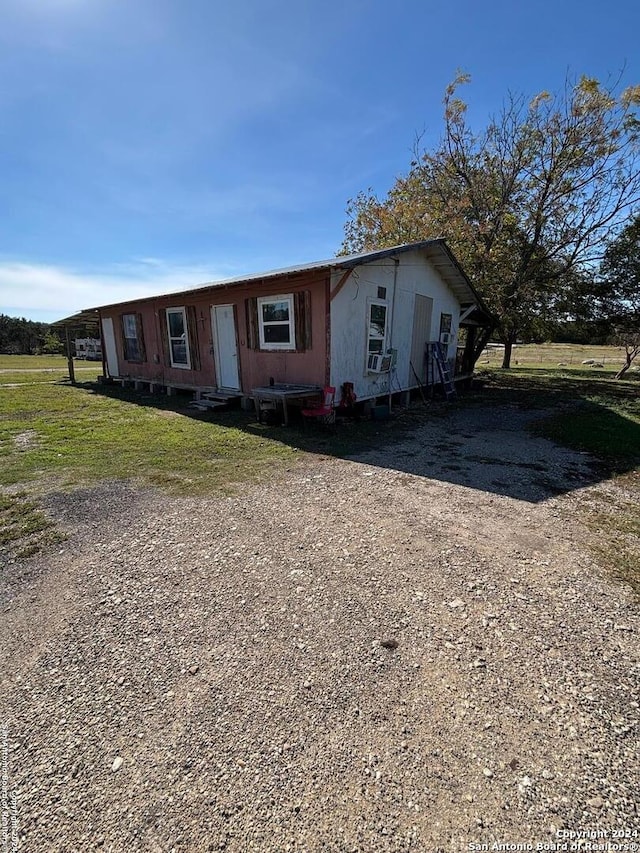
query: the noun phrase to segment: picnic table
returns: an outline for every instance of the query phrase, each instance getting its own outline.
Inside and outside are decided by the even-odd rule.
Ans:
[[[313,401],[313,404],[317,404],[318,396],[322,394],[323,388],[317,385],[276,383],[272,385],[253,388],[250,394],[254,401],[258,422],[264,408],[282,407],[284,426],[288,425],[288,403],[292,401],[301,402],[307,400]]]

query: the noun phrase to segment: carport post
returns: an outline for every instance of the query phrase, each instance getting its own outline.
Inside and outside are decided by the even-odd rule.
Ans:
[[[75,376],[70,336],[69,326],[65,324],[66,349],[66,353],[67,357],[68,365],[69,376],[71,383],[75,385]]]

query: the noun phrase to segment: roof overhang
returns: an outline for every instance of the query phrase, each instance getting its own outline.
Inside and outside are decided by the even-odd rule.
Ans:
[[[86,309],[70,316],[66,318],[61,319],[49,324],[52,328],[67,328],[98,327],[99,323],[99,313],[98,309]]]
[[[370,263],[397,256],[409,251],[416,251],[426,256],[430,263],[450,288],[460,303],[463,312],[468,312],[463,325],[479,325],[486,326],[495,324],[495,319],[483,301],[443,237],[411,244],[407,244],[373,252],[336,259],[341,267],[352,268],[364,263]]]
[[[495,329],[496,321],[492,314],[479,305],[475,304],[474,305],[462,306],[463,309],[459,323],[460,327],[478,327]]]

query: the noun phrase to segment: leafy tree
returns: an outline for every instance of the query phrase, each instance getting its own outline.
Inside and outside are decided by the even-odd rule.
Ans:
[[[33,354],[40,348],[48,324],[28,320],[24,318],[14,318],[0,313],[0,352],[15,354]]]
[[[637,215],[607,247],[601,267],[601,273],[607,288],[604,307],[609,317],[613,330],[612,341],[625,348],[625,363],[615,378],[620,378],[628,371],[636,357],[640,354],[640,215]]]
[[[63,354],[65,350],[65,344],[56,334],[48,330],[44,335],[43,345],[41,350],[43,354],[48,354],[52,355],[59,354]]]
[[[640,85],[618,92],[618,85],[607,87],[588,77],[566,82],[563,91],[555,96],[544,91],[527,103],[523,96],[509,94],[500,113],[479,134],[468,125],[466,103],[458,97],[459,87],[470,81],[468,76],[460,73],[444,93],[444,136],[435,151],[421,150],[418,139],[408,173],[398,177],[385,198],[380,199],[369,189],[349,201],[342,252],[350,253],[444,235],[499,321],[497,332],[505,345],[504,367],[509,367],[512,347],[518,337],[528,335],[539,322],[553,319],[579,276],[601,259],[604,239],[619,229],[640,197],[640,166],[638,157]]]

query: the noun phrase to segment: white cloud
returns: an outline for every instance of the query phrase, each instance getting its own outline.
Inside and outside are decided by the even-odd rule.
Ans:
[[[0,313],[50,321],[68,316],[82,309],[128,300],[188,289],[207,282],[233,276],[237,271],[230,268],[214,268],[195,265],[173,265],[156,258],[142,258],[126,263],[114,265],[103,271],[80,271],[58,266],[0,259]]]

